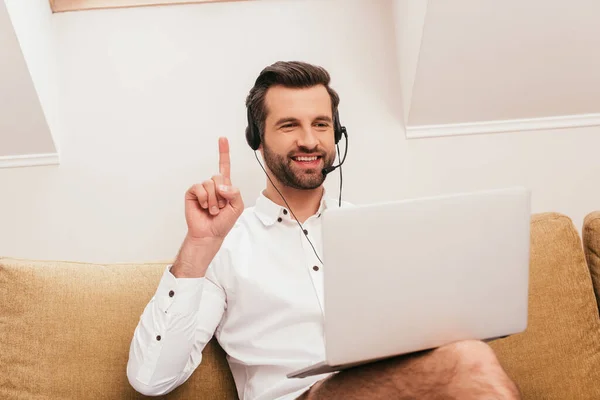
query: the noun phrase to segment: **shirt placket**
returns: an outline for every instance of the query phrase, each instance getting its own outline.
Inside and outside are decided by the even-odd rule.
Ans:
[[[324,310],[323,287],[323,266],[315,254],[309,242],[307,241],[305,236],[307,236],[321,258],[321,233],[316,227],[316,225],[313,220],[318,217],[311,217],[304,223],[304,232],[299,232],[301,238],[305,259],[305,265],[307,269],[322,311]]]

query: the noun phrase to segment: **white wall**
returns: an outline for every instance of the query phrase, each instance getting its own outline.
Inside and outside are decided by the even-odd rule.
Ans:
[[[206,179],[217,170],[217,136],[228,135],[231,145],[233,182],[241,187],[247,205],[251,205],[266,181],[243,137],[245,125],[244,99],[261,67],[280,59],[300,59],[326,66],[333,76],[333,84],[342,97],[340,115],[350,134],[349,156],[344,167],[344,198],[357,203],[524,184],[533,190],[533,211],[559,211],[570,215],[578,226],[587,212],[600,207],[599,164],[600,128],[471,136],[406,141],[403,129],[401,93],[390,1],[386,0],[367,1],[327,0],[264,0],[258,1],[67,13],[55,16],[58,53],[61,167],[0,170],[0,255],[37,258],[95,261],[99,262],[161,260],[173,258],[184,235],[183,194],[190,184]],[[337,178],[328,178],[328,189],[337,196]]]
[[[42,0],[0,0],[0,168],[6,165],[7,157],[12,156],[53,153],[57,150],[50,132],[48,120],[56,117],[56,113],[48,113],[49,109],[56,105],[56,99],[51,97],[51,87],[56,79],[49,79],[53,71],[53,60],[46,56],[51,49],[49,45],[51,36],[46,28],[51,15],[47,0],[43,7],[37,7]]]

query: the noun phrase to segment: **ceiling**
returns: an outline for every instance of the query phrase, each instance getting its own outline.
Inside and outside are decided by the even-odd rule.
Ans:
[[[18,39],[4,0],[0,0],[0,61],[0,115],[0,167],[27,164],[53,163],[57,161],[56,147],[39,97]]]
[[[405,120],[409,130],[432,126],[441,127],[474,125],[480,127],[504,121],[522,122],[534,126],[550,121],[591,122],[600,123],[600,36],[600,3],[595,0],[568,0],[550,2],[543,0],[430,0],[426,1],[396,0],[396,25],[405,104]]]

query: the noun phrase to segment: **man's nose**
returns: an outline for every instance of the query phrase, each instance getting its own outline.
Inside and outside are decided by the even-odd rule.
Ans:
[[[308,126],[310,127],[304,128],[303,127],[302,132],[298,140],[298,146],[300,146],[312,149],[316,147],[318,145],[318,141],[317,137],[313,131],[312,126]]]

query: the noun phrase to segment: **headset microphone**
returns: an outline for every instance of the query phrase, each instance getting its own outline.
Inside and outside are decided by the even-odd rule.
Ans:
[[[332,172],[343,164],[343,162],[341,162],[341,163],[335,166],[333,166],[327,167],[322,169],[322,174],[325,176],[331,172]]]
[[[345,161],[347,155],[348,147],[348,139],[347,132],[345,127],[341,127],[341,132],[344,136],[345,142],[345,147],[344,156],[341,160],[339,164],[334,166],[330,166],[322,169],[322,174],[325,176],[341,166]],[[338,156],[339,154],[339,146],[338,148]]]

